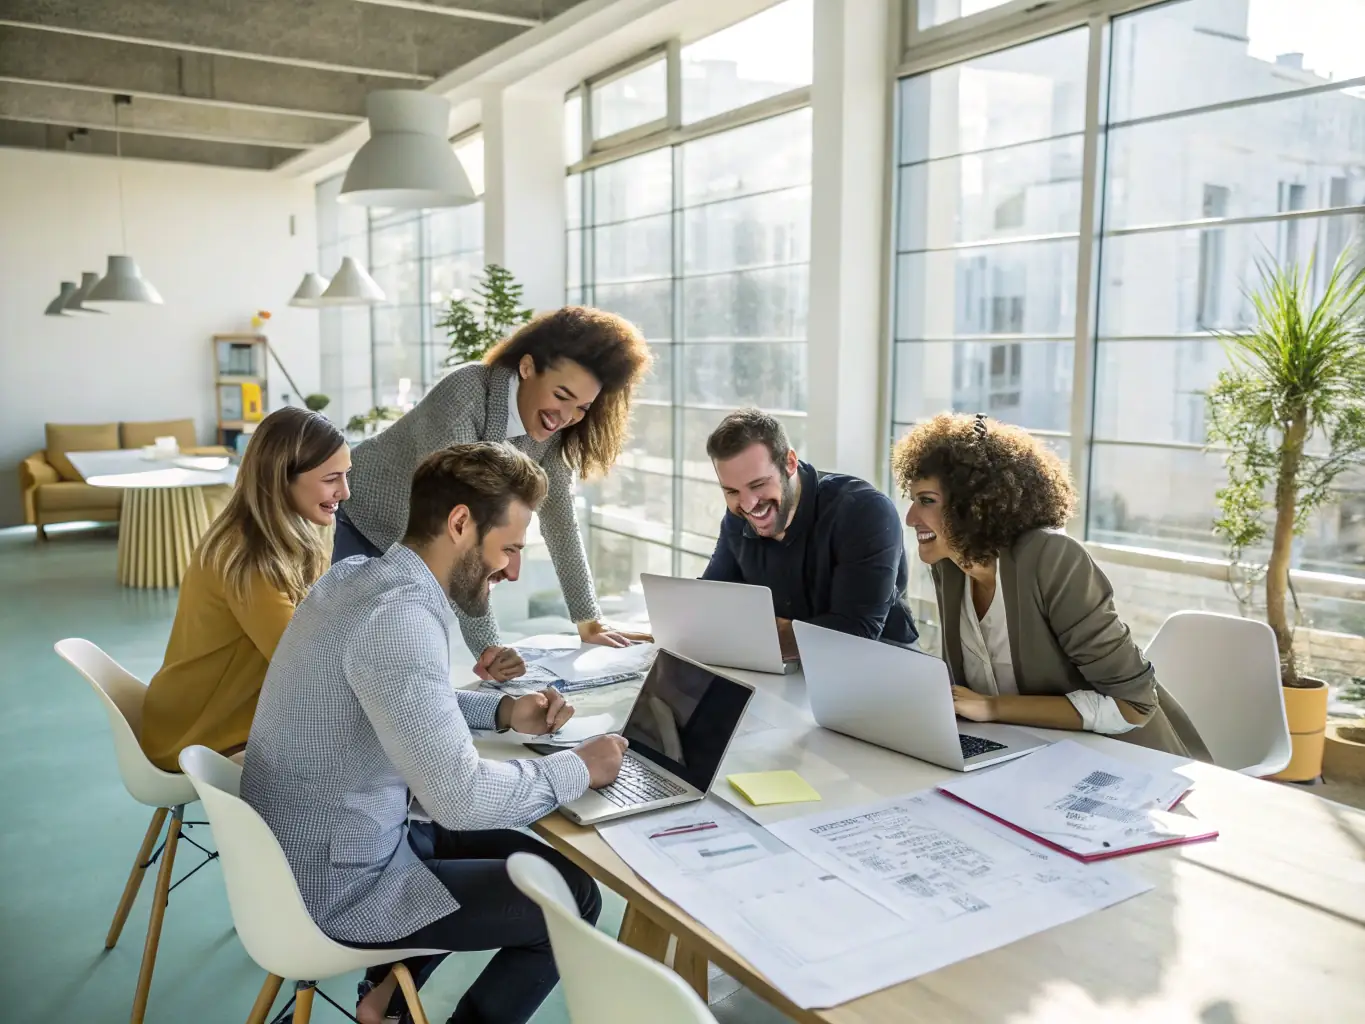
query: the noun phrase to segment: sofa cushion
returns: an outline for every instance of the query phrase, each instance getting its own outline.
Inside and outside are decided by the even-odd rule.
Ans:
[[[89,511],[95,519],[94,513],[112,513],[112,518],[117,518],[124,492],[122,488],[100,487],[78,482],[61,482],[53,484],[45,484],[37,489],[37,506],[40,512],[56,512]]]
[[[194,419],[182,419],[162,421],[145,421],[123,422],[121,426],[121,447],[126,449],[141,448],[154,443],[156,438],[162,436],[175,436],[181,449],[195,447],[197,443]]]
[[[49,463],[56,469],[62,480],[70,482],[83,482],[83,478],[66,456],[67,452],[115,450],[119,448],[119,431],[117,423],[91,424],[50,424],[46,425],[46,456]]]

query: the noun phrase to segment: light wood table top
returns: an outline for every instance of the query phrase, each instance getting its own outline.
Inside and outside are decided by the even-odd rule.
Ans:
[[[792,1005],[723,941],[637,876],[596,833],[554,813],[536,824],[535,831],[645,916],[797,1020],[852,1024],[991,1022],[1042,1024],[1105,1021],[1163,1024],[1260,1024],[1365,1020],[1365,813],[1298,790],[1094,735],[1037,732],[1076,740],[1125,760],[1182,771],[1196,782],[1184,804],[1195,816],[1220,828],[1218,840],[1132,855],[1113,862],[1151,882],[1154,890],[1105,910],[829,1010],[807,1011]],[[802,677],[736,672],[758,691],[720,773],[788,768],[797,770],[821,793],[825,807],[854,804],[931,787],[956,773],[821,729],[810,716]],[[571,696],[582,713],[611,712],[622,723],[638,688],[636,683]],[[811,813],[821,804],[751,809],[720,780],[713,791],[764,823]],[[511,745],[487,742],[485,756],[510,756]]]

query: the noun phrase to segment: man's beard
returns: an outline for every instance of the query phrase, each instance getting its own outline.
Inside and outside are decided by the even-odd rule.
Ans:
[[[796,489],[795,474],[785,475],[779,467],[779,485],[781,493],[776,505],[776,510],[771,522],[771,535],[775,536],[783,533],[787,527],[796,501]]]
[[[470,617],[480,617],[487,614],[489,609],[489,586],[490,568],[484,563],[480,548],[476,546],[452,567],[447,584],[447,594],[460,610]]]

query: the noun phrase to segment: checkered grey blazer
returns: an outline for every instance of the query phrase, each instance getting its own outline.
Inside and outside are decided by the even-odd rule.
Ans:
[[[513,370],[476,363],[459,367],[438,383],[410,412],[381,433],[357,445],[352,454],[351,497],[345,504],[346,515],[365,537],[382,550],[399,540],[406,531],[411,480],[418,465],[427,455],[448,445],[481,441],[506,441],[509,393]],[[570,615],[576,623],[601,618],[574,507],[574,473],[561,456],[560,437],[539,443],[526,434],[507,442],[539,463],[548,475],[549,491],[537,512],[539,523],[563,591]],[[491,614],[478,619],[467,618],[457,608],[463,639],[475,655],[500,642],[496,622]]]
[[[454,831],[522,827],[586,791],[589,776],[582,760],[569,751],[538,760],[490,761],[478,757],[469,729],[493,729],[500,695],[456,690],[451,684],[449,646],[453,618],[446,595],[418,554],[398,544],[379,559],[348,558],[331,568],[299,606],[270,663],[249,737],[242,780],[242,796],[269,824],[290,863],[309,913],[325,933],[340,941],[374,943],[399,940],[459,908],[447,889],[419,860],[407,842],[408,788],[436,822]]]

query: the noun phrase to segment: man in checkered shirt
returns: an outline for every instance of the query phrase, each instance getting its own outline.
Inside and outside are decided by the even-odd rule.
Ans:
[[[486,614],[491,583],[516,577],[531,512],[546,493],[546,475],[531,459],[507,446],[485,442],[444,448],[425,459],[414,475],[406,536],[379,559],[350,558],[335,565],[300,604],[271,662],[249,737],[241,793],[269,824],[290,863],[309,913],[325,933],[343,943],[372,948],[499,950],[456,1007],[450,1024],[519,1024],[528,1020],[558,979],[542,913],[510,883],[504,862],[513,852],[530,851],[552,862],[569,883],[584,919],[595,922],[602,904],[595,883],[568,860],[518,829],[586,791],[614,782],[626,741],[610,735],[538,760],[488,761],[477,756],[470,729],[513,729],[530,735],[558,730],[574,711],[554,689],[521,697],[455,690],[450,680],[451,601],[469,616]],[[363,1024],[378,1024],[402,1004],[387,968],[378,968],[362,983],[357,1016]],[[420,984],[443,958],[437,955],[409,965]],[[407,821],[409,789],[434,821]]]

